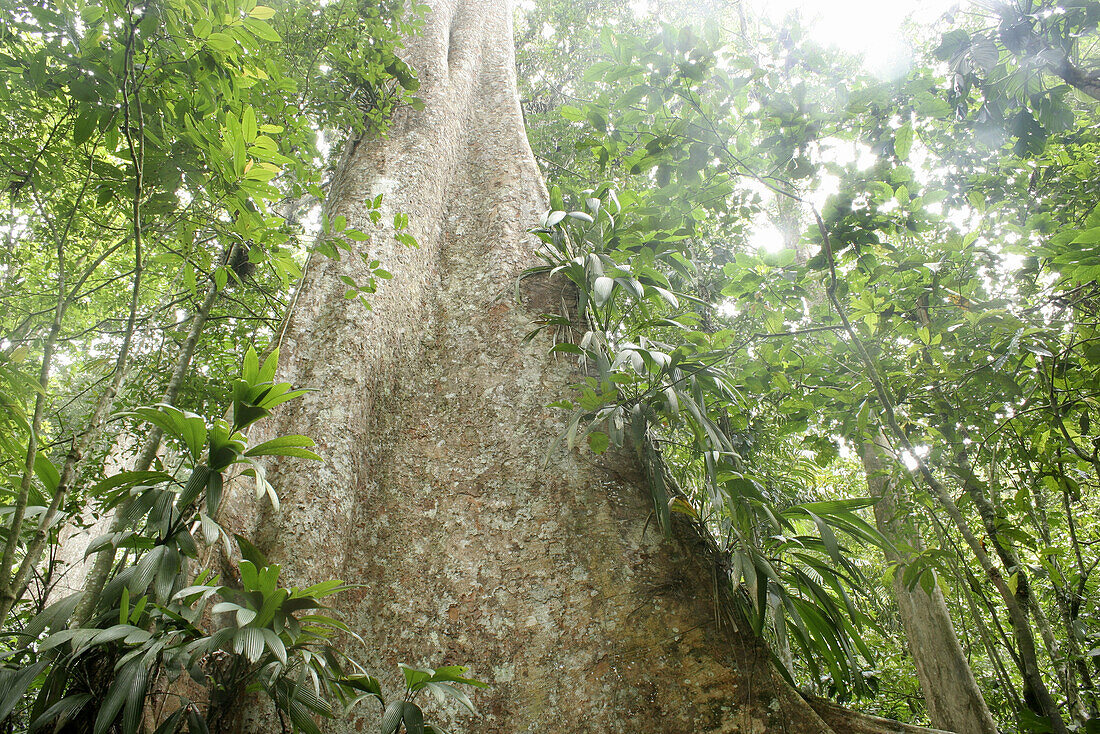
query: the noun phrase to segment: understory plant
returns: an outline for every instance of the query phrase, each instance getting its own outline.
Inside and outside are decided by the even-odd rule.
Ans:
[[[92,493],[125,522],[92,541],[85,555],[106,552],[118,558],[102,591],[86,589],[51,603],[19,629],[5,630],[0,681],[0,720],[19,731],[80,731],[131,734],[154,727],[157,734],[231,731],[245,696],[258,692],[268,700],[282,728],[314,734],[320,732],[317,721],[365,700],[376,700],[389,734],[403,724],[409,733],[434,731],[413,699],[422,689],[457,700],[473,711],[473,703],[455,685],[479,685],[460,665],[433,670],[405,669],[406,694],[388,705],[379,682],[346,651],[350,640],[363,641],[326,608],[326,599],[351,587],[337,579],[302,588],[280,585],[280,569],[241,535],[231,536],[216,520],[230,472],[250,477],[258,499],[279,507],[278,495],[265,476],[259,457],[276,456],[319,461],[309,437],[287,434],[250,446],[246,431],[280,405],[306,393],[274,380],[278,349],[261,364],[254,349],[248,349],[239,380],[233,381],[231,418],[210,420],[165,404],[139,408],[128,415],[159,428],[171,444],[167,456],[155,469],[117,472],[101,481]],[[95,593],[86,622],[73,616],[85,595]],[[242,559],[232,565],[235,545]]]

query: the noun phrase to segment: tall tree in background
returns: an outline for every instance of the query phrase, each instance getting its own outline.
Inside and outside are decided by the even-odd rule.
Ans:
[[[914,662],[930,720],[939,728],[951,731],[995,734],[997,729],[955,632],[942,590],[938,583],[930,584],[930,589],[905,583],[904,574],[896,573],[892,580],[893,590],[908,646]],[[885,439],[880,437],[878,442],[866,442],[861,449],[861,457],[871,494],[878,500],[875,505],[876,526],[893,544],[888,561],[904,565],[911,561],[911,556],[925,549],[905,509],[908,499],[896,486],[899,480],[889,472],[883,456]]]

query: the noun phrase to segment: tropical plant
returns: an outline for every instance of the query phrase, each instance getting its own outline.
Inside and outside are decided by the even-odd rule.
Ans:
[[[249,447],[246,430],[277,407],[306,393],[274,380],[279,351],[275,350],[261,365],[254,349],[247,350],[240,378],[233,383],[231,419],[211,421],[168,405],[137,408],[132,414],[159,428],[179,457],[176,469],[122,471],[101,481],[94,491],[124,522],[119,529],[91,541],[87,554],[107,548],[123,552],[109,580],[90,607],[93,612],[85,624],[69,624],[85,590],[53,603],[8,637],[13,641],[1,672],[8,684],[0,712],[0,720],[19,712],[31,730],[87,720],[96,734],[118,725],[125,734],[139,731],[146,716],[148,698],[158,702],[157,732],[231,730],[242,694],[261,689],[269,698],[282,722],[285,716],[296,731],[319,732],[314,716],[332,718],[335,704],[348,708],[368,697],[384,703],[379,683],[337,645],[336,632],[356,637],[342,622],[326,614],[323,599],[350,587],[335,579],[301,589],[279,586],[279,569],[241,535],[234,538],[243,558],[232,570],[235,583],[221,584],[211,569],[200,570],[190,584],[189,564],[211,565],[221,547],[227,559],[233,555],[230,537],[217,521],[227,475],[247,475],[254,479],[257,498],[278,507],[278,494],[265,478],[258,456],[282,456],[319,461],[307,436],[279,436]],[[481,685],[461,675],[464,669],[452,667],[421,675],[409,684],[412,694],[423,688],[452,696],[472,709],[472,703],[450,684]],[[186,672],[206,696],[197,700],[176,678]],[[414,731],[415,706],[407,696],[406,727]]]

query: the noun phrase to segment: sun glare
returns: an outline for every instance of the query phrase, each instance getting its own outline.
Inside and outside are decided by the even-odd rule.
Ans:
[[[791,13],[799,13],[810,37],[821,45],[832,46],[853,54],[861,55],[868,70],[884,78],[897,78],[907,73],[912,60],[910,43],[906,40],[903,28],[907,21],[919,24],[932,24],[952,7],[960,4],[958,0],[838,0],[750,0],[756,11],[772,21],[779,21]]]
[[[783,235],[774,225],[766,222],[759,222],[752,230],[748,240],[749,247],[758,252],[771,254],[781,251],[785,246]]]

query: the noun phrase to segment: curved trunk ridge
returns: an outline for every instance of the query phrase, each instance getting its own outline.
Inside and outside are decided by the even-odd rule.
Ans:
[[[274,463],[267,475],[282,497],[282,510],[257,509],[245,490],[227,501],[227,525],[249,530],[293,585],[335,577],[365,585],[336,598],[343,619],[367,641],[362,658],[393,694],[398,661],[417,666],[463,664],[492,686],[475,694],[480,717],[438,716],[465,732],[754,732],[823,733],[833,731],[798,694],[777,676],[762,645],[720,619],[715,570],[705,562],[705,539],[692,527],[681,523],[667,542],[647,519],[650,511],[641,471],[631,454],[557,453],[544,468],[545,449],[563,427],[559,410],[544,408],[577,378],[569,361],[547,356],[547,340],[522,341],[534,314],[555,307],[560,296],[544,285],[517,304],[515,278],[534,261],[535,240],[526,233],[548,207],[546,193],[524,132],[516,91],[509,4],[492,0],[437,0],[422,34],[409,42],[407,57],[419,74],[424,110],[401,109],[384,138],[350,141],[330,196],[331,216],[344,214],[353,227],[370,228],[366,200],[384,192],[386,211],[406,212],[420,248],[405,249],[380,230],[371,250],[396,276],[371,299],[373,312],[343,298],[341,275],[364,279],[360,257],[318,262],[309,270],[283,343],[282,379],[318,389],[267,422],[272,433],[306,433],[316,440],[326,463]],[[378,713],[365,707],[329,729],[344,732],[373,729]]]

